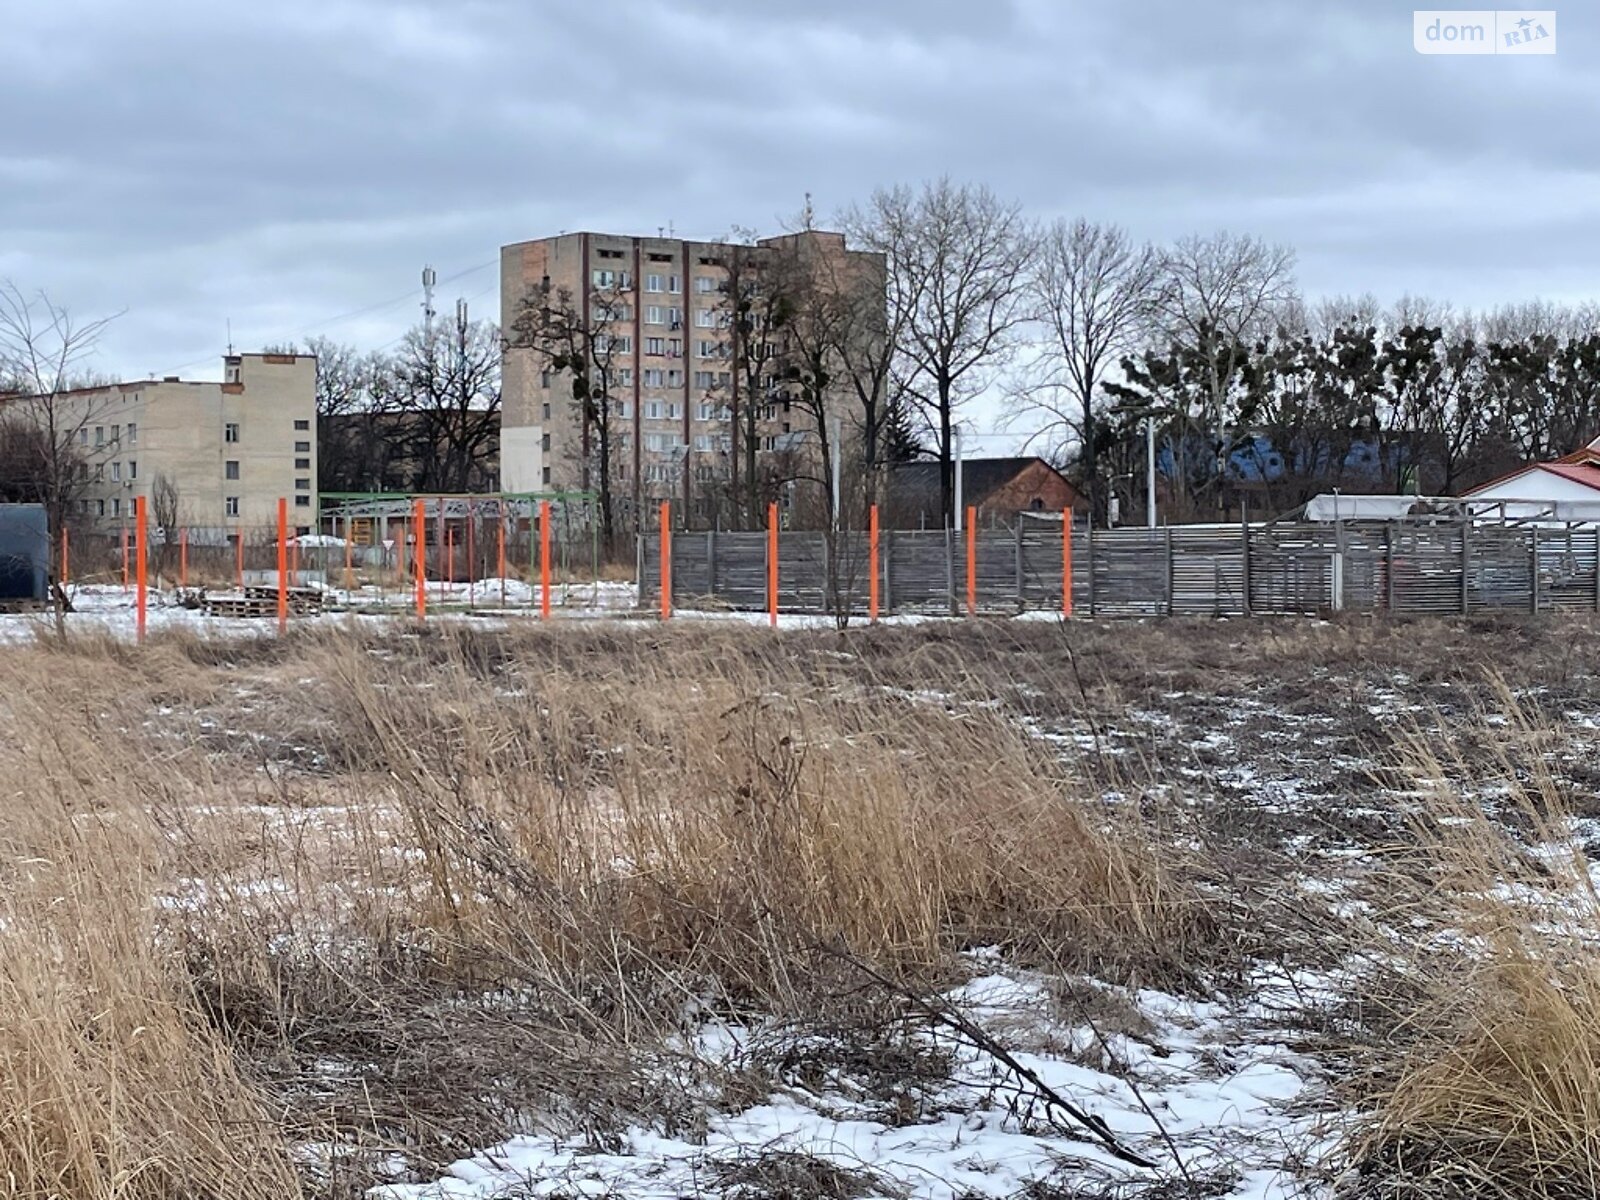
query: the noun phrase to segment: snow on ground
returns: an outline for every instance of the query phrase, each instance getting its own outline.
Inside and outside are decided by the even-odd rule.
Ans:
[[[539,607],[538,588],[519,580],[486,579],[472,583],[429,583],[426,596],[428,617],[436,619],[537,619]],[[656,620],[654,611],[637,610],[637,589],[632,582],[594,581],[556,585],[552,591],[552,614],[563,619],[600,619],[634,615]],[[101,631],[130,639],[137,629],[134,591],[115,585],[80,585],[69,590],[74,609],[66,618],[69,630]],[[328,609],[319,617],[292,617],[295,625],[410,616],[415,606],[414,592],[375,588],[323,589]],[[277,630],[273,619],[217,618],[177,604],[172,593],[149,593],[147,630],[178,628],[227,637],[273,634]],[[26,640],[53,627],[54,617],[48,612],[0,614],[0,644]],[[765,612],[678,609],[671,619],[734,622],[765,627],[770,621]],[[827,615],[780,613],[777,627],[787,630],[836,628],[836,619]],[[949,618],[910,613],[882,616],[880,624],[912,625]],[[851,623],[858,626],[866,622],[857,616]],[[1037,618],[1039,614],[1025,614],[1017,619]]]
[[[627,1200],[738,1194],[724,1185],[761,1158],[796,1156],[861,1175],[866,1194],[947,1200],[963,1197],[1013,1197],[1046,1179],[1065,1196],[1076,1187],[1120,1185],[1127,1196],[1187,1177],[1206,1181],[1211,1195],[1267,1200],[1307,1195],[1289,1173],[1295,1154],[1313,1147],[1316,1130],[1305,1113],[1319,1088],[1312,1065],[1292,1054],[1248,1014],[1147,990],[1133,997],[1144,1024],[1136,1037],[1064,1021],[1046,983],[1017,973],[981,975],[943,999],[1007,1048],[1019,1065],[1057,1093],[1104,1122],[1122,1147],[1157,1164],[1153,1167],[1131,1166],[1090,1135],[1053,1116],[1030,1083],[982,1048],[940,1025],[918,1035],[951,1057],[948,1076],[906,1120],[886,1120],[886,1106],[863,1096],[860,1083],[836,1071],[821,1088],[796,1079],[750,1108],[712,1114],[701,1142],[636,1127],[605,1149],[558,1134],[518,1137],[456,1163],[431,1184],[390,1184],[374,1193],[386,1200],[508,1200],[512,1197],[592,1195]],[[697,1055],[734,1069],[762,1034],[740,1027],[708,1025],[693,1039]]]

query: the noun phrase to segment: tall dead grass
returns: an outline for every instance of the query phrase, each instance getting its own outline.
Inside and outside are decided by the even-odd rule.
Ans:
[[[1098,791],[996,707],[955,698],[959,683],[908,692],[821,640],[803,654],[744,630],[580,629],[509,634],[433,628],[423,633],[340,629],[234,642],[165,634],[141,649],[94,636],[19,648],[0,669],[0,873],[10,889],[0,903],[0,1153],[20,1194],[110,1197],[292,1195],[291,1144],[396,1149],[436,1166],[519,1129],[579,1126],[602,1140],[631,1120],[692,1121],[705,1080],[694,1063],[656,1069],[685,1020],[729,1006],[813,1019],[862,1001],[850,958],[918,984],[950,975],[956,950],[987,945],[1131,982],[1183,987],[1235,953],[1233,927],[1204,885],[1208,867],[1153,811]],[[377,1175],[301,1174],[321,1194],[352,1194]]]
[[[295,1196],[299,1185],[286,1148],[258,1093],[242,1080],[229,1047],[204,1017],[175,942],[164,933],[159,906],[163,853],[155,830],[134,801],[152,773],[115,752],[126,713],[112,696],[86,700],[87,670],[50,658],[59,690],[10,693],[0,721],[0,779],[4,780],[0,820],[0,1183],[7,1195],[115,1200]],[[120,673],[100,665],[98,683]]]
[[[1368,1003],[1393,1009],[1391,1042],[1372,1051],[1351,1095],[1367,1113],[1347,1151],[1357,1170],[1346,1191],[1366,1197],[1513,1197],[1555,1200],[1600,1195],[1600,895],[1569,815],[1568,796],[1537,748],[1550,741],[1550,727],[1519,708],[1502,688],[1504,710],[1487,729],[1497,739],[1490,795],[1462,785],[1476,776],[1434,740],[1412,739],[1405,756],[1417,788],[1416,839],[1382,876],[1391,893],[1390,928],[1402,930],[1409,943],[1386,948],[1393,973]]]

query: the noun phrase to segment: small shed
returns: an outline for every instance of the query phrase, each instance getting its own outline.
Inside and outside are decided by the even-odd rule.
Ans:
[[[41,505],[21,504],[0,504],[0,605],[12,605],[46,601],[48,594],[50,551],[49,525],[45,508]]]

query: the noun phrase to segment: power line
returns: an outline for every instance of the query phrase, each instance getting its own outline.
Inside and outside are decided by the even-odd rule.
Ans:
[[[288,341],[302,340],[344,322],[385,310],[415,299],[422,289],[414,287],[403,294],[315,322],[303,328],[297,333],[288,333],[262,339],[260,344],[265,345]],[[500,260],[497,258],[466,268],[437,282],[441,284],[453,282],[498,264]],[[212,355],[180,365],[169,373],[177,374],[188,368],[212,361]],[[392,345],[403,338],[403,334],[385,345]],[[479,294],[479,296],[493,290],[492,286]]]

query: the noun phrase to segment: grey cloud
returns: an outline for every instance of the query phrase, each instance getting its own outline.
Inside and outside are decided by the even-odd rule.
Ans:
[[[0,152],[0,272],[89,314],[126,309],[105,340],[104,369],[137,374],[197,361],[212,370],[230,317],[240,344],[318,331],[318,322],[408,293],[425,261],[445,275],[492,262],[502,242],[578,227],[716,235],[738,225],[770,228],[810,194],[827,214],[887,183],[944,173],[984,181],[1042,216],[1087,213],[1156,240],[1224,226],[1295,245],[1310,293],[1430,292],[1475,305],[1539,295],[1577,297],[1596,276],[1594,121],[1600,89],[1592,48],[1600,19],[1576,8],[1560,12],[1561,53],[1550,59],[1424,58],[1411,51],[1410,11],[1376,0],[1333,6],[1145,0],[1087,5],[1046,0],[817,0],[778,6],[738,0],[411,0],[292,0],[253,6],[180,0],[58,0],[8,13],[9,68],[0,85],[9,134]],[[397,337],[418,310],[413,296],[325,331],[375,344]],[[492,314],[492,265],[449,286]]]

